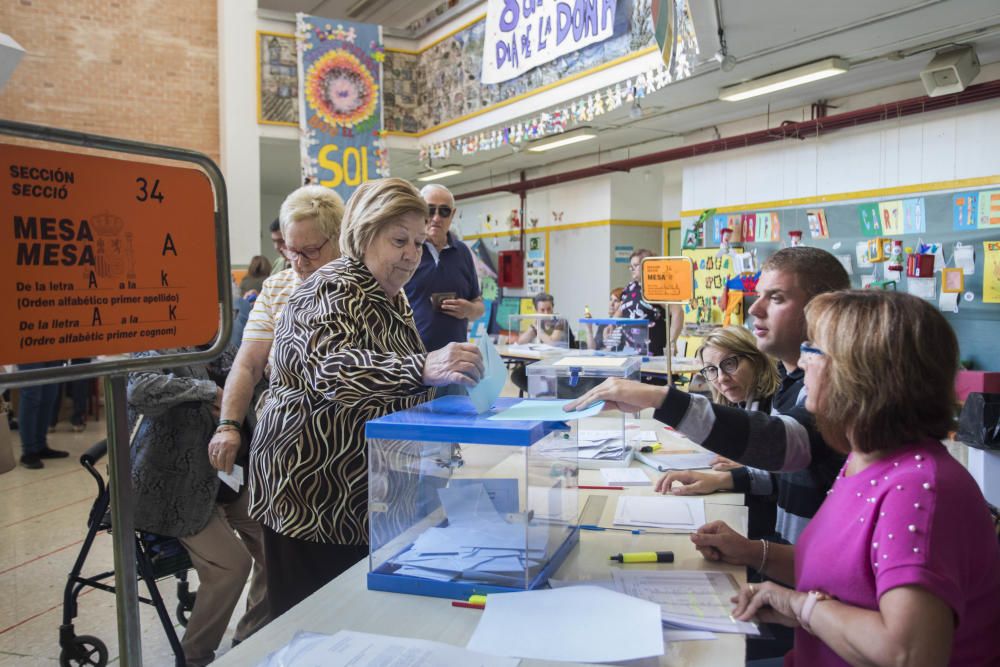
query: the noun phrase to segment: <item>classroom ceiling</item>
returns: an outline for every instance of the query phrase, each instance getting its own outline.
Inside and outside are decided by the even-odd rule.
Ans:
[[[711,57],[719,46],[713,0],[690,0],[702,56],[691,77],[668,86],[642,99],[643,118],[631,119],[627,107],[601,116],[589,125],[599,130],[599,139],[538,155],[505,147],[468,156],[453,155],[443,162],[463,165],[463,174],[439,181],[461,192],[463,184],[488,179],[504,183],[519,171],[588,156],[592,164],[669,147],[671,140],[679,146],[682,134],[769,113],[772,120],[805,120],[797,110],[821,99],[832,100],[918,80],[920,72],[939,49],[958,43],[973,43],[983,66],[1000,62],[1000,3],[996,0],[890,0],[838,2],[827,0],[718,0],[729,51],[739,62],[731,72],[723,72]],[[832,56],[849,60],[852,70],[840,76],[741,102],[718,101],[719,88]],[[393,175],[411,179],[424,170],[416,150],[390,149],[390,164]],[[313,11],[317,0],[265,0],[273,4],[289,5],[289,11]],[[401,11],[422,3],[394,0],[372,0],[372,4]],[[326,0],[319,7],[353,5],[352,0]],[[796,109],[794,118],[782,112]]]

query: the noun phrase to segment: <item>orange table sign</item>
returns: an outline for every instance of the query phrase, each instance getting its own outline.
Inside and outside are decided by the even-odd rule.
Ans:
[[[685,303],[694,297],[694,264],[688,257],[650,257],[642,260],[641,266],[643,299],[650,302],[659,303]]]
[[[0,300],[5,316],[0,323],[0,364],[25,363],[154,350],[208,343],[216,336],[219,326],[214,200],[211,181],[199,170],[27,147],[0,144]]]

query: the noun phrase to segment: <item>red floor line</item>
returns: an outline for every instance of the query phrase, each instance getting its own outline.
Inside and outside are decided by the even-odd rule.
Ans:
[[[84,502],[89,501],[93,502],[93,495],[86,497],[46,511],[35,515],[30,516],[0,527],[2,529],[10,527],[45,515]]]
[[[0,493],[5,493],[17,489],[36,484],[46,482],[65,475],[77,473],[86,472],[84,468],[80,467],[75,469],[65,471],[54,474],[22,484],[3,489],[0,489]]]
[[[0,571],[0,576],[10,572],[26,565],[47,557],[64,550],[82,543],[85,538],[82,539],[49,552],[12,566],[4,570]]]
[[[62,602],[61,602],[47,609],[36,613],[4,629],[0,630],[0,636],[32,620],[63,606]],[[89,588],[80,593],[79,598],[98,590],[95,588]]]

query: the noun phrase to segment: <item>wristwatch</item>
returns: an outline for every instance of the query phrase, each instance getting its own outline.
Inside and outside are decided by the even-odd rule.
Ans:
[[[824,592],[817,590],[810,590],[800,612],[799,621],[800,625],[810,634],[814,634],[809,623],[815,606],[818,602],[826,600],[832,600],[836,598]]]

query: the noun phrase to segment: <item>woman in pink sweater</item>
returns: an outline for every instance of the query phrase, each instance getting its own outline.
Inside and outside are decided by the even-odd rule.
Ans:
[[[825,294],[815,298],[806,309],[810,342],[802,346],[808,409],[814,413],[826,442],[850,455],[821,508],[794,547],[771,546],[766,575],[795,586],[791,589],[772,582],[745,586],[735,600],[738,619],[779,622],[796,628],[794,649],[785,657],[785,665],[999,665],[1000,657],[1000,548],[984,498],[972,478],[941,444],[953,424],[954,380],[959,352],[956,337],[944,317],[928,302],[902,293],[868,290]],[[726,529],[709,524],[692,538],[709,559],[726,559],[731,537]]]

